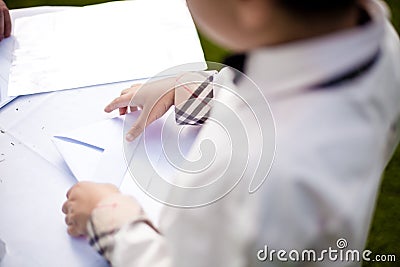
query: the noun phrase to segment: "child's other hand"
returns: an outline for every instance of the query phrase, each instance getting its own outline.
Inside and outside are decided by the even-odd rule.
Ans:
[[[130,88],[126,89],[122,91],[120,97],[115,99],[104,108],[105,112],[111,112],[114,110],[119,109],[120,116],[127,113],[129,107],[131,112],[138,110],[138,106],[142,110],[141,114],[128,132],[126,136],[127,141],[132,141],[142,133],[145,127],[154,121],[163,116],[174,103],[174,88],[175,78],[168,78],[148,83],[142,85],[138,84],[134,85]]]
[[[64,204],[62,208],[63,213],[66,214],[65,221],[68,226],[68,233],[73,236],[87,235],[87,230],[86,226],[89,219],[93,210],[97,205],[101,201],[107,198],[112,195],[119,193],[119,190],[114,186],[110,184],[100,184],[89,182],[79,182],[72,187],[67,193],[67,200]]]
[[[9,11],[7,7],[4,2],[5,1],[0,0],[0,41],[10,36],[11,34],[11,27],[12,27],[11,23],[11,19]]]

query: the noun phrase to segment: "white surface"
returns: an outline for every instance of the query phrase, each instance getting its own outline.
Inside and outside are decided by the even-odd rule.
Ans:
[[[0,110],[0,237],[6,243],[7,253],[1,263],[1,267],[50,266],[68,267],[73,266],[107,266],[106,262],[89,246],[86,240],[72,238],[68,236],[61,207],[64,201],[66,192],[77,181],[52,141],[53,136],[62,133],[67,133],[73,130],[116,117],[117,113],[109,114],[103,112],[104,107],[124,89],[129,87],[135,81],[130,81],[89,87],[80,89],[38,94],[19,97]],[[27,15],[39,12],[38,7],[19,11]],[[201,53],[199,46],[188,47],[195,54]],[[165,42],[157,45],[163,46]],[[187,23],[184,19],[181,23]]]
[[[169,68],[186,63],[197,62],[203,62],[204,58],[193,22],[185,2],[180,0],[135,0],[131,1],[118,1],[58,12],[17,19],[15,25],[15,47],[9,81],[8,96],[14,96],[68,89],[142,78],[151,77]]]
[[[0,235],[7,245],[7,253],[2,263],[2,267],[15,266],[108,266],[88,244],[86,240],[73,239],[67,235],[64,220],[64,216],[61,210],[62,203],[66,200],[65,193],[76,181],[62,157],[51,140],[53,135],[74,129],[115,116],[117,114],[107,114],[103,112],[104,106],[129,84],[114,84],[85,89],[69,90],[61,92],[19,97],[0,110],[0,176]]]

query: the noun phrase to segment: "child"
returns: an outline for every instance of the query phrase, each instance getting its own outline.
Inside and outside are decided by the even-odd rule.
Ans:
[[[103,184],[79,183],[70,189],[63,207],[69,232],[72,236],[89,235],[91,244],[114,266],[183,266],[275,266],[286,265],[288,261],[297,265],[318,266],[348,266],[349,259],[329,257],[326,252],[329,248],[359,250],[364,249],[382,171],[397,143],[400,113],[400,52],[399,39],[387,19],[383,4],[374,0],[338,0],[332,1],[310,0],[188,0],[188,6],[199,28],[215,41],[233,51],[246,54],[239,58],[245,74],[257,84],[270,104],[275,120],[276,134],[276,154],[274,163],[265,184],[252,196],[240,186],[224,198],[208,206],[196,209],[167,209],[161,221],[161,230],[156,229],[143,212],[138,203],[130,197],[120,194],[115,187]],[[182,108],[184,102],[172,79],[148,85],[152,90],[138,90],[136,86],[126,90],[106,108],[107,113],[119,108],[121,114],[126,113],[132,96],[135,105],[142,107],[144,115],[136,123],[127,136],[129,141],[137,137],[147,124],[163,114],[174,102]],[[212,128],[206,122],[201,131],[202,136],[213,136]],[[203,122],[209,114],[207,109],[196,120]],[[207,179],[214,174],[205,171],[202,175]],[[361,265],[360,260],[353,259],[352,265]],[[239,81],[237,90],[246,91]],[[363,260],[373,260],[369,253]],[[308,257],[300,257],[306,249]],[[217,165],[222,156],[217,154]]]

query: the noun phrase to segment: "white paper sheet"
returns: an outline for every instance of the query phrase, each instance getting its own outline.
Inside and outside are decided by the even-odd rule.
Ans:
[[[8,95],[13,96],[68,89],[129,80],[154,76],[168,68],[186,63],[199,62],[204,62],[204,57],[196,31],[185,1],[177,0],[136,0],[132,1],[117,1],[60,12],[17,19],[14,28],[16,41],[8,88]]]
[[[0,108],[12,101],[16,97],[8,97],[8,86],[10,69],[12,62],[15,40],[15,36],[10,37],[5,39],[0,43]],[[68,9],[72,9],[74,7],[34,7],[36,8],[31,8],[12,10],[10,12],[13,26],[16,19],[46,13],[64,11]],[[13,28],[13,35],[14,33],[14,26]]]
[[[5,39],[0,42],[0,108],[8,103],[14,99],[14,97],[8,97],[8,88],[9,72],[11,64],[12,59],[12,55],[14,47],[14,37],[12,36],[10,37]]]

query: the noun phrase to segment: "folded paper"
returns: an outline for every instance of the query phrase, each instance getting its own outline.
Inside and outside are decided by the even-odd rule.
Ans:
[[[125,152],[134,153],[138,140],[128,144],[124,140],[123,129],[124,119],[128,124],[134,122],[140,113],[140,111],[128,115],[106,120],[93,124],[65,133],[59,134],[54,136],[53,141],[73,174],[78,181],[88,181],[110,183],[119,186],[126,171],[127,166],[125,158]],[[124,142],[126,145],[125,151],[123,146]]]

